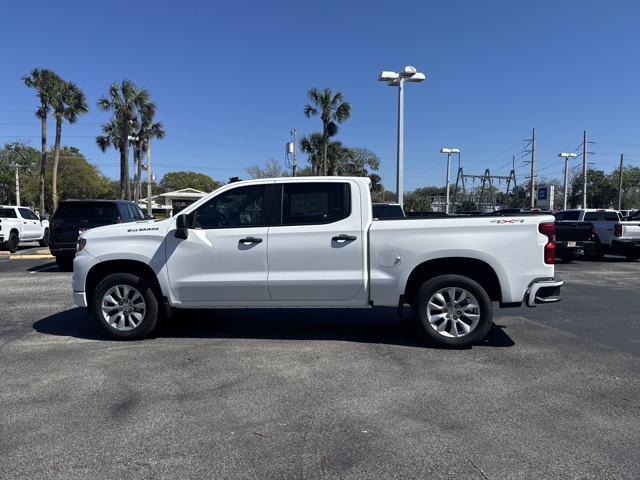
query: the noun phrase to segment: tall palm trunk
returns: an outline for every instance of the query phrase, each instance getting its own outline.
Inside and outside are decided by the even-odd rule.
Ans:
[[[327,174],[327,166],[328,144],[328,133],[327,122],[323,120],[323,144],[322,163],[323,175],[326,176]]]
[[[126,162],[125,157],[125,153],[126,149],[123,149],[121,145],[120,150],[120,198],[125,199],[126,192],[125,175],[126,171],[125,168]]]
[[[45,211],[45,174],[46,170],[47,148],[47,124],[46,113],[41,116],[41,158],[39,178],[39,201],[40,215],[43,215]],[[43,105],[42,109],[45,110],[45,106]]]
[[[54,156],[52,168],[52,206],[54,213],[57,208],[58,204],[57,183],[57,175],[59,159],[61,139],[62,119],[60,118],[56,118],[55,140],[54,147]]]

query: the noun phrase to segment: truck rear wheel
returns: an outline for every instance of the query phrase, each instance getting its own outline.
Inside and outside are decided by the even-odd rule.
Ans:
[[[143,276],[129,273],[117,273],[106,276],[97,286],[93,294],[91,303],[93,315],[100,330],[109,337],[121,340],[132,340],[145,338],[156,326],[158,319],[158,301],[150,283]]]
[[[416,294],[413,301],[413,315],[415,326],[423,337],[439,346],[452,347],[464,347],[476,344],[482,340],[491,328],[493,312],[491,300],[482,286],[475,281],[465,276],[449,274],[435,277],[429,280],[422,285]]]

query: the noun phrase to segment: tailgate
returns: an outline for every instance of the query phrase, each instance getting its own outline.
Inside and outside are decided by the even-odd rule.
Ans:
[[[622,236],[626,241],[626,239],[633,240],[640,240],[640,222],[621,222],[622,228],[623,226]]]
[[[584,241],[591,240],[593,227],[591,223],[587,222],[571,221],[560,221],[556,223],[556,227],[555,231],[556,241]]]

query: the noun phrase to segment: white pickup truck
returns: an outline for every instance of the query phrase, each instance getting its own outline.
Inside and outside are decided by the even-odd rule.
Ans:
[[[0,206],[0,250],[9,250],[12,254],[17,250],[19,243],[23,242],[38,241],[41,246],[48,246],[49,238],[49,222],[46,220],[41,220],[37,214],[32,210],[26,207],[8,206]]]
[[[640,221],[623,221],[622,216],[618,211],[610,209],[570,209],[557,212],[556,217],[562,216],[563,220],[571,220],[592,223],[595,232],[596,240],[591,251],[584,250],[586,254],[596,258],[602,258],[606,253],[625,256],[632,261],[640,258]]]
[[[395,307],[412,306],[417,329],[433,343],[446,346],[465,346],[479,342],[491,328],[493,301],[505,306],[533,305],[558,301],[562,281],[554,279],[553,216],[420,218],[373,220],[369,179],[345,177],[299,177],[245,181],[227,184],[168,219],[98,227],[84,232],[79,239],[72,282],[76,304],[89,309],[101,330],[111,337],[122,339],[142,338],[155,328],[159,314],[170,314],[172,309],[215,308],[346,308]]]

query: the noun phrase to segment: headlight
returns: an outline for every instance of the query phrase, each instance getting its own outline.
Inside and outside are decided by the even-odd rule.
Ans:
[[[77,251],[78,253],[83,250],[86,245],[86,239],[82,238],[79,238],[77,242]]]

